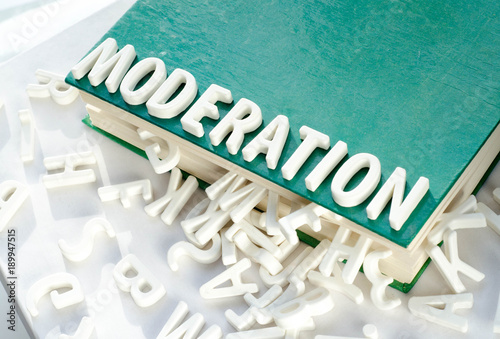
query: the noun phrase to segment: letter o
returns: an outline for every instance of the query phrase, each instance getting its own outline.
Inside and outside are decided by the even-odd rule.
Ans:
[[[359,153],[348,159],[337,172],[332,180],[331,187],[332,197],[337,204],[344,207],[353,207],[359,205],[371,195],[379,183],[381,175],[381,167],[380,162],[377,157],[367,153]],[[361,182],[353,189],[346,192],[344,189],[352,178],[363,168],[368,168],[368,172]]]
[[[149,100],[149,99],[165,80],[167,75],[166,68],[164,62],[158,58],[151,57],[142,60],[132,67],[124,77],[120,86],[120,92],[125,102],[131,105],[139,105],[144,103]],[[151,72],[153,73],[146,83],[141,86],[140,88],[136,89],[137,84],[146,76]]]

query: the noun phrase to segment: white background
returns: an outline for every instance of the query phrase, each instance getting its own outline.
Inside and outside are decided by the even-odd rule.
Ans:
[[[203,283],[224,270],[222,264],[203,265],[186,258],[181,263],[181,271],[174,273],[166,265],[166,252],[171,245],[184,238],[178,222],[170,227],[163,224],[159,218],[148,217],[143,210],[145,203],[139,198],[133,200],[131,209],[126,210],[117,202],[101,203],[96,193],[98,187],[146,178],[152,181],[156,199],[163,195],[168,184],[168,175],[156,175],[146,160],[121,147],[91,130],[80,122],[85,114],[84,104],[79,100],[66,107],[59,106],[49,99],[29,99],[24,91],[28,83],[37,83],[34,74],[37,67],[64,75],[75,64],[121,15],[130,5],[132,1],[119,1],[94,15],[64,30],[56,30],[57,35],[44,39],[0,65],[0,97],[6,104],[0,111],[0,164],[0,181],[14,179],[29,185],[30,197],[8,226],[17,230],[19,283],[17,291],[19,306],[26,314],[24,298],[30,286],[39,279],[53,273],[65,271],[75,275],[81,283],[87,300],[79,306],[56,311],[45,296],[39,303],[40,316],[34,319],[27,315],[30,326],[39,337],[56,337],[61,333],[72,334],[83,315],[91,315],[96,325],[95,338],[155,338],[179,300],[186,300],[192,312],[198,311],[205,316],[208,326],[218,324],[226,334],[235,330],[224,320],[223,311],[229,307],[239,314],[245,310],[245,303],[239,298],[207,301],[200,298],[197,290]],[[390,311],[378,311],[369,299],[370,282],[360,273],[355,282],[363,291],[366,300],[357,306],[341,294],[334,294],[335,308],[328,314],[317,318],[317,329],[313,332],[303,332],[300,338],[313,338],[315,334],[362,337],[362,327],[369,322],[376,325],[382,338],[496,338],[492,331],[499,290],[500,237],[489,228],[476,230],[459,230],[460,257],[466,262],[487,275],[479,284],[463,276],[463,283],[474,296],[474,305],[472,309],[457,312],[469,320],[469,332],[463,335],[412,316],[406,306],[410,297],[452,293],[432,263],[413,290],[406,295],[392,289],[387,292],[390,296],[402,298],[402,306]],[[135,305],[128,294],[114,291],[111,269],[125,254],[132,252],[165,284],[167,295],[157,305],[143,310]],[[59,155],[92,149],[98,157],[97,182],[68,189],[46,190],[41,183],[41,177],[46,173],[42,161],[44,157]],[[97,238],[93,252],[87,260],[79,264],[71,263],[62,257],[57,245],[58,239],[64,239],[73,244],[78,243],[84,223],[96,216],[106,216],[118,233],[117,239]],[[37,128],[35,159],[32,164],[24,164],[19,160],[20,126],[17,111],[26,108],[32,108]],[[491,200],[491,191],[500,185],[500,165],[478,197],[500,214],[500,206]],[[5,275],[6,237],[4,231],[0,236],[0,265]],[[200,190],[189,203],[182,216],[205,196]],[[256,271],[252,270],[243,277],[247,280],[257,280]],[[8,305],[0,304],[0,314],[7,313]],[[1,295],[0,303],[7,300]],[[7,326],[0,326],[0,332]]]

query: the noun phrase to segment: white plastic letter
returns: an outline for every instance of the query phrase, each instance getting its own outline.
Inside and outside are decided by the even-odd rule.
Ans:
[[[278,220],[279,218],[279,196],[276,192],[268,191],[268,197],[266,213],[266,218],[265,222],[266,228],[266,232],[270,235],[282,235],[280,225]]]
[[[196,313],[182,323],[182,322],[186,317],[189,312],[188,306],[184,301],[180,301],[157,337],[157,339],[195,339],[205,323],[203,315]],[[222,333],[217,325],[219,335],[216,335],[214,331],[214,326],[212,326],[198,338],[205,336],[209,331],[213,333],[206,338],[222,338]]]
[[[234,264],[237,262],[236,245],[226,237],[226,235],[227,229],[221,232],[221,249],[222,263],[226,266]]]
[[[58,105],[67,105],[73,102],[78,96],[78,90],[75,88],[65,83],[63,76],[44,70],[39,69],[34,73],[39,83],[40,84],[32,84],[28,85],[26,90],[28,95],[31,97],[42,98],[51,97]]]
[[[63,272],[65,273],[56,273],[39,280],[31,286],[26,295],[26,306],[32,317],[37,317],[39,313],[37,306],[38,302],[44,295],[49,294],[52,302],[56,309],[61,309],[78,303],[84,301],[84,295],[80,284],[77,278],[69,273]],[[70,288],[70,290],[60,294],[56,289]]]
[[[301,291],[301,294],[305,289],[305,284],[304,282],[308,275],[310,271],[311,271],[318,267],[325,255],[331,242],[327,239],[323,239],[302,261],[292,272],[287,278],[291,285],[288,287],[287,292],[290,288],[290,286],[294,286],[297,291]]]
[[[302,126],[299,131],[302,142],[281,169],[283,178],[287,180],[291,180],[310,156],[316,148],[328,149],[330,145],[330,137],[307,126]]]
[[[262,265],[259,270],[259,274],[261,278],[265,285],[269,287],[275,285],[283,287],[288,283],[287,278],[304,259],[313,251],[312,247],[308,246],[296,257],[285,267],[284,267],[282,271],[277,274],[271,275]]]
[[[338,141],[335,145],[316,166],[312,172],[306,177],[305,182],[307,189],[313,192],[321,185],[326,178],[340,162],[347,154],[348,152],[347,144],[342,141]]]
[[[168,264],[173,271],[178,271],[179,267],[178,263],[178,259],[182,256],[186,255],[198,262],[206,264],[212,263],[219,259],[221,255],[221,236],[217,233],[212,239],[212,243],[211,247],[205,250],[201,249],[190,243],[185,241],[181,241],[176,243],[169,248],[168,253]]]
[[[218,200],[211,201],[207,198],[195,206],[192,211],[204,210],[200,215],[194,215],[190,212],[185,220],[181,221],[181,225],[186,236],[194,243],[198,246],[204,246],[223,228],[230,219],[229,212],[224,211],[219,209]]]
[[[299,327],[307,322],[311,317],[324,314],[330,311],[334,306],[333,300],[328,290],[322,287],[318,287],[307,293],[277,307],[272,310],[272,314],[275,321],[278,326],[285,329],[289,329]]]
[[[131,105],[139,105],[144,103],[149,100],[149,99],[165,80],[167,75],[165,65],[162,60],[152,57],[151,58],[147,58],[140,61],[131,68],[125,76],[120,86],[120,92],[125,102]],[[136,89],[138,83],[151,72],[153,73],[146,83],[141,86],[140,88]]]
[[[34,159],[35,145],[35,123],[32,112],[29,109],[19,110],[18,114],[21,124],[21,159],[24,163],[32,161]]]
[[[43,176],[42,180],[46,188],[56,188],[88,183],[97,181],[93,169],[75,170],[76,167],[82,166],[91,165],[96,163],[96,158],[92,152],[84,152],[82,153],[77,153],[60,156],[50,157],[45,158],[43,162],[45,167],[48,171],[63,170],[62,172],[58,173],[50,174]]]
[[[394,279],[386,276],[381,273],[379,267],[379,260],[387,258],[392,255],[392,250],[387,250],[385,251],[373,251],[366,256],[363,266],[365,275],[372,284],[372,287],[370,292],[371,300],[378,309],[387,310],[393,309],[401,304],[401,300],[398,298],[389,299],[386,294],[386,289],[389,284],[393,282]]]
[[[373,241],[365,235],[361,235],[354,246],[345,245],[351,234],[350,230],[344,227],[339,227],[324,258],[319,267],[320,272],[325,276],[329,276],[332,274],[335,263],[340,259],[348,259],[345,266],[342,271],[342,277],[346,283],[352,284],[365,258],[367,252]]]
[[[266,154],[266,161],[268,169],[275,169],[280,158],[283,148],[288,136],[289,130],[289,121],[287,117],[283,115],[279,115],[269,123],[248,145],[243,148],[242,153],[245,161],[250,162],[254,160],[256,156],[260,153]]]
[[[372,200],[367,207],[366,211],[369,219],[376,220],[388,202],[392,199],[390,208],[389,221],[391,228],[398,231],[406,221],[426,193],[429,188],[429,180],[421,176],[403,201],[406,181],[406,172],[403,168],[397,167]]]
[[[206,189],[206,194],[210,200],[215,200],[220,197],[226,192],[232,192],[240,188],[245,184],[247,180],[233,172],[228,172],[223,176],[211,185]]]
[[[211,201],[208,203],[204,213],[195,217],[185,219],[181,224],[185,233],[195,233],[195,237],[199,245],[203,246],[218,232],[225,226],[227,222],[231,220],[229,206],[233,206],[238,203],[242,197],[241,195],[234,196],[238,199],[231,199],[230,202],[226,200],[228,210],[222,210],[219,203],[224,197],[234,192],[243,186],[247,180],[246,179],[231,172],[230,171],[206,189],[207,195]],[[200,205],[206,203],[200,202]],[[197,208],[197,204],[193,210]]]
[[[105,84],[109,93],[115,93],[117,90],[121,81],[130,67],[136,56],[135,48],[131,45],[126,45],[117,53],[118,47],[116,42],[113,38],[108,38],[71,69],[73,76],[78,80],[84,77],[90,71],[88,78],[92,86],[96,86],[106,79]]]
[[[19,209],[29,195],[28,188],[24,185],[16,181],[12,180],[8,180],[0,183],[0,232],[2,232],[5,228],[14,215]]]
[[[499,205],[500,203],[500,187],[498,187],[493,190],[493,198]]]
[[[235,222],[239,222],[252,211],[257,204],[264,199],[267,194],[267,190],[255,183],[251,183],[241,188],[230,192],[226,191],[219,201],[220,209],[230,212],[231,219]]]
[[[245,219],[244,219],[239,222],[234,224],[226,231],[225,235],[230,241],[236,233],[240,230],[244,232],[253,243],[264,249],[274,256],[274,257],[279,258],[282,254],[280,247],[273,243],[272,239],[263,233],[253,225]]]
[[[333,291],[337,291],[345,295],[350,299],[357,304],[361,304],[364,300],[364,295],[360,288],[353,284],[349,284],[345,282],[341,276],[341,270],[337,262],[336,264],[332,276],[326,277],[317,271],[310,271],[307,276],[308,280],[313,284],[317,286],[323,287]]]
[[[461,294],[415,297],[409,298],[408,307],[413,315],[438,324],[461,332],[466,333],[468,329],[468,323],[467,319],[454,313],[456,309],[470,309],[473,305],[473,295],[470,293],[465,293]]]
[[[309,318],[305,323],[301,324],[301,326],[292,328],[286,329],[284,339],[299,339],[302,331],[312,331],[316,329],[316,325],[313,319]]]
[[[448,230],[444,236],[444,243],[446,255],[444,254],[439,246],[430,244],[426,247],[426,251],[436,264],[436,266],[455,293],[460,293],[465,292],[466,289],[458,276],[458,272],[460,272],[477,282],[481,281],[484,277],[484,274],[476,270],[476,269],[465,263],[459,258],[458,253],[457,235],[456,231]]]
[[[165,81],[151,97],[147,102],[146,105],[149,114],[158,118],[165,119],[169,119],[175,117],[187,108],[192,102],[196,96],[198,88],[195,78],[191,73],[181,69],[175,69]],[[175,98],[167,102],[172,96],[184,83],[184,87]]]
[[[477,210],[478,212],[483,214],[486,220],[488,226],[493,230],[499,235],[500,235],[500,215],[498,215],[489,208],[489,207],[482,203],[478,203],[477,206]]]
[[[200,121],[203,117],[208,117],[215,120],[219,119],[219,112],[215,103],[219,101],[224,103],[229,104],[233,101],[232,96],[230,91],[217,85],[212,84],[183,116],[181,119],[181,123],[184,130],[198,137],[202,137],[204,133],[203,127]]]
[[[262,114],[260,108],[253,102],[242,97],[219,123],[214,128],[209,134],[212,145],[218,146],[229,133],[231,133],[226,143],[227,148],[229,153],[233,155],[237,153],[244,139],[245,134],[256,130],[262,124]]]
[[[435,245],[439,244],[443,239],[445,232],[452,230],[456,230],[468,228],[480,228],[488,226],[484,215],[480,213],[475,213],[478,205],[475,196],[471,195],[468,199],[451,211],[446,213],[443,213],[439,221],[430,232],[427,237],[428,242]]]
[[[101,200],[101,201],[105,202],[120,199],[123,207],[127,208],[131,207],[130,196],[142,194],[142,196],[146,202],[150,202],[152,199],[152,190],[151,183],[149,179],[144,179],[131,182],[114,185],[106,186],[98,188],[98,194]]]
[[[174,167],[171,172],[168,186],[166,194],[159,199],[146,206],[145,207],[145,212],[150,216],[156,216],[161,213],[161,218],[164,223],[170,226],[177,217],[184,206],[196,190],[198,186],[198,183],[195,177],[189,176],[181,187],[182,177],[181,171],[176,167]]]
[[[239,249],[253,261],[265,267],[268,272],[273,275],[279,273],[283,268],[280,262],[268,251],[262,248],[258,247],[252,243],[244,231],[238,231],[233,238],[234,242]]]
[[[350,158],[342,165],[333,178],[331,185],[332,197],[336,203],[344,207],[353,207],[359,205],[369,197],[376,188],[380,180],[381,174],[381,166],[377,157],[367,153],[359,153]],[[368,172],[361,182],[357,186],[356,188],[346,192],[344,189],[352,178],[363,168],[369,168]]]
[[[171,170],[176,166],[177,166],[180,160],[181,154],[178,146],[174,143],[165,139],[161,139],[167,146],[168,150],[168,154],[165,158],[160,160],[158,157],[161,151],[160,143],[154,141],[152,144],[145,147],[144,150],[156,174],[160,174],[165,173]],[[157,138],[154,134],[140,128],[138,128],[137,131],[141,140],[146,140],[150,139]]]
[[[245,271],[251,267],[251,262],[248,258],[244,258],[200,287],[200,295],[205,299],[223,298],[226,297],[242,295],[246,293],[254,293],[258,292],[258,286],[254,283],[243,283],[241,275]],[[216,287],[224,283],[229,280],[231,280],[233,286],[225,287]]]
[[[125,292],[130,292],[132,298],[137,305],[141,307],[148,307],[153,305],[161,299],[166,294],[166,290],[159,280],[153,275],[145,265],[141,263],[135,255],[130,254],[117,263],[113,271],[113,277],[118,287]]]
[[[60,249],[63,255],[69,260],[73,262],[80,262],[84,260],[91,254],[93,247],[95,238],[97,233],[101,232],[105,232],[110,238],[114,238],[116,235],[114,230],[110,223],[106,219],[102,218],[94,218],[86,223],[84,227],[83,233],[83,237],[82,241],[78,244],[74,246],[70,246],[64,239],[60,239],[58,243]]]
[[[311,203],[306,206],[278,220],[283,234],[289,242],[293,244],[298,243],[298,237],[295,230],[301,226],[306,225],[316,232],[319,232],[321,229],[321,223],[319,217],[326,212],[326,209],[320,206],[313,203]]]
[[[228,322],[235,328],[239,331],[244,331],[250,329],[256,322],[255,314],[256,310],[262,309],[266,307],[272,303],[276,298],[282,294],[282,289],[279,285],[275,285],[265,292],[261,297],[257,299],[252,294],[248,293],[243,296],[249,307],[241,316],[237,315],[234,311],[230,309],[226,310],[225,315]]]

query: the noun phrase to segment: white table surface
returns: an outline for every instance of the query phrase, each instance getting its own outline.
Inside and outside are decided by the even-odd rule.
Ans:
[[[102,203],[97,194],[98,187],[148,178],[152,181],[155,198],[163,195],[168,184],[168,174],[156,175],[147,161],[86,127],[81,121],[86,113],[83,102],[79,99],[69,106],[59,106],[50,99],[30,99],[25,92],[27,84],[36,83],[35,71],[40,68],[64,75],[75,64],[128,8],[133,1],[119,1],[19,54],[0,66],[0,98],[6,104],[0,110],[0,181],[13,179],[28,185],[30,196],[7,227],[16,229],[17,241],[18,311],[26,318],[28,332],[39,338],[57,338],[60,333],[73,334],[82,316],[91,316],[96,326],[93,338],[155,338],[180,300],[187,301],[192,314],[199,312],[206,317],[206,327],[218,324],[225,334],[235,331],[224,319],[224,311],[229,308],[240,314],[247,308],[241,297],[216,300],[203,300],[198,293],[198,287],[225,269],[220,262],[208,265],[199,264],[188,258],[183,259],[179,272],[171,272],[166,260],[168,248],[178,241],[186,239],[179,225],[180,216],[172,226],[166,226],[160,219],[147,216],[144,212],[145,203],[141,198],[133,199],[131,208],[125,209],[118,201]],[[492,329],[500,290],[499,283],[500,237],[489,228],[458,231],[461,259],[486,274],[486,279],[477,283],[464,276],[462,280],[474,297],[473,309],[458,311],[469,320],[469,331],[465,335],[410,315],[407,305],[410,297],[453,293],[432,263],[412,291],[406,295],[393,289],[388,290],[389,295],[401,298],[402,305],[390,311],[381,311],[375,308],[369,297],[370,284],[362,273],[354,281],[363,290],[365,301],[359,306],[340,294],[334,293],[335,308],[327,314],[316,318],[316,330],[301,333],[300,338],[312,338],[317,334],[362,338],[362,327],[369,323],[377,326],[380,338],[497,338]],[[111,274],[114,265],[128,253],[133,253],[164,283],[167,293],[154,307],[139,308],[126,292],[116,292]],[[42,184],[41,177],[46,174],[43,157],[93,150],[99,162],[93,167],[97,175],[97,182],[73,187],[48,190]],[[77,277],[83,288],[86,298],[83,303],[60,310],[54,308],[47,296],[39,302],[40,315],[33,319],[26,310],[26,292],[38,280],[55,272],[68,272]],[[65,239],[71,244],[77,244],[85,223],[95,217],[106,217],[118,234],[116,240],[98,235],[91,256],[81,263],[72,263],[63,257],[57,245],[58,239]],[[31,107],[36,123],[35,160],[24,165],[19,157],[21,125],[16,112]],[[499,214],[500,206],[492,200],[492,190],[500,185],[500,167],[498,165],[477,197]],[[0,267],[5,285],[7,252],[5,231],[0,234]],[[204,198],[204,192],[199,189],[182,212],[182,217],[199,201]],[[0,337],[15,338],[6,330],[6,321],[0,320]],[[0,294],[0,315],[8,311],[5,297]],[[243,276],[249,281],[260,280],[254,270]]]

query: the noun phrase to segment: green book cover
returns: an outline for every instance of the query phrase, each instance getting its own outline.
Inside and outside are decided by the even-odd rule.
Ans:
[[[204,118],[202,122],[205,134],[199,138],[185,131],[180,123],[183,113],[169,120],[150,116],[145,104],[128,105],[118,90],[111,95],[104,84],[93,87],[86,76],[77,81],[70,72],[66,81],[76,87],[173,133],[206,150],[351,220],[401,246],[407,247],[497,127],[500,119],[500,4],[495,1],[448,1],[426,2],[402,1],[169,1],[139,0],[96,45],[108,38],[114,38],[121,49],[127,44],[134,45],[137,55],[134,63],[150,57],[162,59],[169,75],[178,67],[193,74],[198,86],[197,100],[212,83],[232,91],[233,104],[217,104],[221,119]],[[316,148],[291,181],[283,178],[281,169],[302,142],[298,131],[304,125],[329,136],[331,148],[340,140],[348,145],[348,154],[313,193],[305,187],[305,179],[330,150]],[[332,198],[331,183],[342,164],[359,153],[368,153],[379,159],[382,177],[373,193],[358,206],[342,207]],[[422,176],[429,179],[429,189],[399,231],[392,229],[389,224],[390,201],[376,220],[367,218],[366,207],[398,166],[406,170],[406,196]],[[217,146],[211,144],[209,133],[242,97],[260,106],[263,123],[253,132],[246,134],[242,145],[234,155],[227,152],[226,139]],[[269,169],[263,153],[250,162],[243,160],[242,149],[278,115],[286,115],[290,123],[289,133],[276,169]],[[352,189],[363,180],[365,172],[360,171],[344,190]]]

